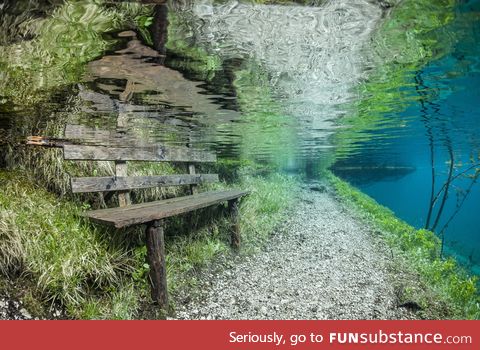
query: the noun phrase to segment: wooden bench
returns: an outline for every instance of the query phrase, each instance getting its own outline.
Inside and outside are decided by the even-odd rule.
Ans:
[[[71,177],[71,188],[73,193],[100,192],[118,192],[119,207],[87,211],[83,215],[95,222],[121,228],[133,225],[146,224],[147,257],[150,268],[150,279],[153,300],[163,308],[167,307],[168,303],[165,258],[164,235],[164,224],[163,219],[226,202],[232,219],[231,236],[232,247],[239,247],[240,237],[238,218],[238,204],[241,197],[247,195],[248,191],[236,190],[227,190],[198,193],[197,185],[219,181],[218,174],[196,174],[195,163],[216,162],[216,154],[184,147],[170,147],[159,145],[123,146],[117,145],[105,145],[105,141],[95,145],[95,140],[105,140],[104,133],[100,132],[101,137],[97,138],[99,131],[94,129],[89,133],[85,133],[85,127],[75,126],[67,126],[64,136],[79,140],[79,134],[87,144],[75,144],[63,143],[64,159],[76,161],[115,161],[115,176],[105,177]],[[188,162],[189,174],[144,176],[128,176],[127,166],[129,161],[169,162]],[[157,201],[134,204],[130,201],[130,190],[164,186],[189,186],[190,195]],[[49,142],[32,136],[27,143],[44,145]],[[122,137],[121,132],[117,136]]]

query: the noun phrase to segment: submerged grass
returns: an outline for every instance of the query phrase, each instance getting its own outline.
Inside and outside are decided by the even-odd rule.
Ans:
[[[360,83],[356,89],[360,97],[342,121],[347,127],[341,129],[333,136],[338,152],[348,151],[359,135],[363,135],[362,141],[366,141],[371,138],[370,134],[379,127],[384,128],[388,126],[397,127],[406,122],[403,118],[384,118],[388,114],[399,113],[411,105],[412,101],[431,98],[427,93],[423,96],[413,96],[409,87],[416,86],[415,76],[428,62],[440,58],[450,51],[455,39],[453,31],[448,31],[448,27],[455,17],[454,9],[456,4],[455,0],[402,0],[397,3],[375,33],[372,39],[372,44],[369,52],[376,68],[369,74],[368,79]]]
[[[72,203],[60,201],[53,195],[35,185],[23,174],[1,171],[0,176],[1,189],[0,196],[0,235],[1,239],[0,262],[0,270],[4,275],[11,276],[26,275],[35,280],[36,289],[35,293],[46,303],[59,303],[73,310],[80,306],[86,299],[92,290],[105,292],[113,287],[118,288],[122,282],[124,275],[133,272],[133,267],[125,251],[111,248],[102,233],[81,220],[78,215],[82,208]]]
[[[328,178],[335,188],[339,196],[352,205],[367,219],[380,228],[384,239],[394,249],[401,252],[412,269],[416,271],[425,284],[431,289],[438,301],[443,302],[448,308],[445,316],[449,318],[466,319],[480,319],[480,296],[477,287],[478,279],[467,274],[453,258],[444,259],[440,258],[440,240],[434,233],[423,229],[418,230],[399,219],[388,209],[380,205],[372,199],[347,183],[329,173]],[[427,308],[430,305],[421,305]],[[429,303],[425,299],[423,303]]]

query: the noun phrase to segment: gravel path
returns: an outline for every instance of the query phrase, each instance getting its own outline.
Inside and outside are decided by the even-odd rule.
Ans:
[[[184,319],[391,319],[414,318],[407,310],[398,307],[391,280],[396,277],[388,273],[389,250],[376,238],[365,224],[360,222],[327,191],[319,192],[306,189],[301,192],[297,208],[272,238],[263,251],[253,256],[239,258],[236,264],[216,274],[210,273],[205,276],[203,290],[188,303],[177,307],[177,318]]]

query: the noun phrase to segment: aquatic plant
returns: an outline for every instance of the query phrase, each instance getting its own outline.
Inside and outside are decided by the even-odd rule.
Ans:
[[[480,151],[476,145],[472,144],[469,157],[464,161],[460,161],[463,157],[456,152],[452,141],[451,128],[447,128],[444,123],[437,123],[435,119],[442,107],[427,94],[428,88],[422,78],[423,71],[419,70],[415,75],[416,91],[420,96],[419,101],[421,108],[421,119],[425,127],[430,153],[431,183],[430,196],[425,224],[425,229],[436,232],[441,239],[441,255],[443,255],[446,231],[452,221],[460,211],[480,176],[480,154],[474,154]],[[445,210],[447,201],[453,191],[456,197],[456,205],[450,213]],[[442,164],[437,164],[438,160],[444,150],[447,155],[446,170]],[[443,171],[448,175],[442,180]],[[442,140],[441,145],[437,140]]]

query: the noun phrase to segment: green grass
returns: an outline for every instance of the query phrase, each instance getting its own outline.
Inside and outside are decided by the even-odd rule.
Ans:
[[[378,227],[381,231],[382,236],[393,249],[400,251],[407,261],[409,267],[419,275],[423,283],[430,288],[437,302],[440,302],[447,306],[446,318],[471,319],[480,319],[480,297],[477,287],[478,277],[470,276],[452,258],[444,259],[440,258],[440,240],[434,233],[422,229],[418,230],[399,219],[388,209],[380,205],[372,199],[350,185],[331,174],[327,175],[341,198],[352,205],[369,221]],[[428,304],[429,300],[423,300],[422,304]],[[435,305],[422,305],[427,308]]]
[[[73,311],[72,316],[77,316],[77,311],[93,291],[107,298],[113,289],[120,290],[125,278],[135,270],[126,250],[114,248],[107,242],[104,232],[97,230],[81,220],[78,215],[82,207],[62,200],[35,185],[23,174],[1,171],[0,176],[1,189],[0,196],[0,271],[7,276],[23,275],[35,282],[35,293],[45,304],[58,303]]]

